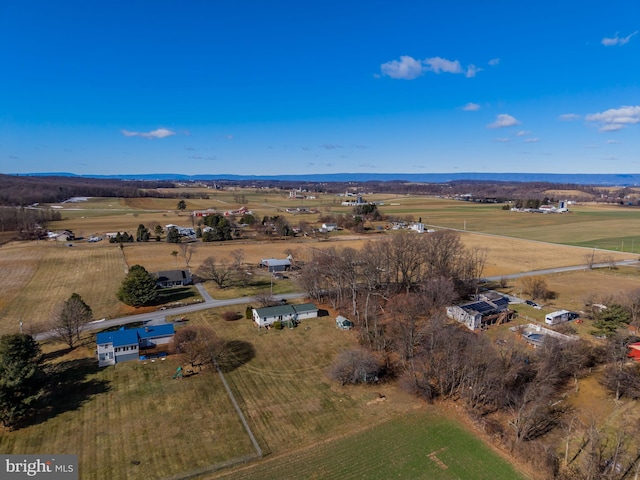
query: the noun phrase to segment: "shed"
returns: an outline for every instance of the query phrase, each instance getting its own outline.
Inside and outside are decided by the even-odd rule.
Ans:
[[[336,317],[336,326],[341,329],[344,330],[349,330],[353,328],[354,327],[354,323],[349,320],[345,317],[344,317],[340,315]]]

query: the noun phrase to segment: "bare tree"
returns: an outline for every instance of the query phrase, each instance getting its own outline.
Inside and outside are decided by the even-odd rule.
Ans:
[[[277,302],[273,296],[270,292],[261,292],[257,294],[254,297],[261,307],[266,307],[275,305]]]
[[[73,293],[70,298],[61,305],[57,307],[51,320],[51,329],[55,332],[55,336],[60,340],[66,343],[70,348],[74,348],[80,340],[80,335],[88,323],[92,320],[93,316],[91,308],[87,305],[77,293]]]
[[[548,289],[546,281],[543,277],[535,275],[537,276],[530,276],[522,277],[519,281],[521,289],[524,294],[529,295],[533,299],[541,299],[545,300],[550,298],[551,293]]]
[[[230,252],[231,257],[232,257],[235,268],[240,268],[244,261],[245,257],[245,253],[243,249],[235,249]]]
[[[197,275],[206,280],[212,280],[221,288],[225,288],[229,285],[232,278],[233,270],[226,262],[220,263],[216,263],[214,257],[207,257],[196,271]]]
[[[191,259],[196,249],[196,243],[181,243],[177,245],[179,246],[180,254],[185,261],[186,267],[189,268]]]
[[[380,360],[371,352],[363,349],[357,349],[355,350],[348,350],[341,353],[336,361],[330,369],[329,374],[330,378],[341,383],[342,385],[374,382],[377,381],[382,369]]]
[[[215,333],[212,329],[204,326],[187,326],[177,331],[174,336],[173,343],[176,352],[180,355],[184,362],[189,363],[193,368],[197,367],[201,370],[203,365],[212,362],[218,355],[222,355],[224,347],[224,343]]]

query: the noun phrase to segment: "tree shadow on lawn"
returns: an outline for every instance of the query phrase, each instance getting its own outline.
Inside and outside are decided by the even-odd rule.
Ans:
[[[223,373],[228,373],[238,368],[252,360],[255,356],[255,349],[251,343],[239,340],[233,340],[224,343],[224,355],[218,361],[218,366]]]
[[[44,394],[38,402],[37,411],[32,417],[26,419],[19,427],[25,427],[40,424],[65,412],[77,410],[93,396],[110,391],[109,382],[93,377],[99,370],[95,359],[83,358],[65,361],[51,365],[47,370],[46,382],[44,386]]]
[[[154,301],[149,303],[149,306],[156,306],[168,303],[177,302],[192,298],[196,298],[198,296],[196,292],[193,288],[189,287],[173,287],[175,288],[164,289],[160,289],[158,295]]]

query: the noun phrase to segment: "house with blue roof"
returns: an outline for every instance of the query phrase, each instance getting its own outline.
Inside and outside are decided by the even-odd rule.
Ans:
[[[140,354],[140,350],[151,348],[161,345],[170,343],[173,338],[175,332],[173,324],[163,324],[159,325],[147,326],[134,329],[126,329],[123,327],[115,331],[103,332],[96,334],[97,352],[98,361],[100,367],[106,366],[133,360],[138,360]]]

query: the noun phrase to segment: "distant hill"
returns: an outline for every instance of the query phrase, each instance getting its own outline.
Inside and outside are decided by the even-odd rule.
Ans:
[[[640,185],[640,174],[564,174],[542,173],[484,173],[476,172],[454,173],[426,173],[422,174],[408,173],[345,173],[323,174],[275,175],[247,175],[209,174],[189,175],[166,173],[160,173],[117,175],[78,175],[62,172],[21,174],[18,176],[60,176],[109,179],[155,181],[172,181],[249,180],[319,182],[360,182],[375,181],[379,182],[394,181],[400,181],[422,183],[440,183],[460,181],[507,182],[539,182],[563,184],[590,185],[614,185],[625,186]]]

